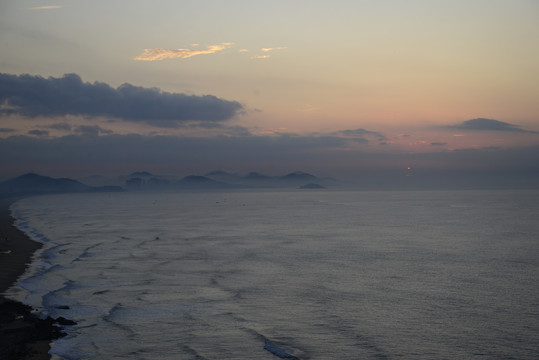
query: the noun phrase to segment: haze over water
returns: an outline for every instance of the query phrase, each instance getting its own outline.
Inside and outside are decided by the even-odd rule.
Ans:
[[[48,245],[32,271],[35,274],[10,291],[12,296],[44,309],[52,316],[64,316],[79,323],[69,330],[70,336],[57,342],[52,352],[67,359],[272,359],[289,354],[301,359],[536,359],[539,355],[539,292],[538,191],[272,191],[201,192],[197,193],[117,193],[44,196],[24,199],[12,205],[20,227]]]

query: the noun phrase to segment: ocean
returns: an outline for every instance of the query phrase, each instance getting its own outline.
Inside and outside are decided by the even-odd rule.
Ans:
[[[424,191],[244,190],[240,191],[195,193],[117,193],[50,195],[23,199],[11,206],[19,227],[45,246],[22,281],[8,292],[9,296],[41,309],[46,316],[72,318],[78,325],[65,327],[69,335],[55,342],[52,351],[55,359],[480,359],[539,359],[539,191]]]

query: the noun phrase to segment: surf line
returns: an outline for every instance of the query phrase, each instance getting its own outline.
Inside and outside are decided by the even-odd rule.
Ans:
[[[290,348],[276,344],[266,339],[265,342],[264,349],[275,355],[280,358],[284,359],[301,360],[292,354],[294,350]]]

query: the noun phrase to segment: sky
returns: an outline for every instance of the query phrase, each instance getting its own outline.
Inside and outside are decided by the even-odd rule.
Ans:
[[[5,0],[0,5],[0,180],[33,171],[52,176],[118,175],[142,170],[169,175],[201,174],[214,170],[279,174],[300,170],[323,176],[360,180],[430,176],[434,178],[474,177],[525,178],[532,183],[539,179],[539,2],[535,0],[389,0],[281,1],[205,0],[187,1],[97,0],[91,1]]]

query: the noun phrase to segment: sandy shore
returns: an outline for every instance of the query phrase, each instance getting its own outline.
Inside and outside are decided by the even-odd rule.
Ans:
[[[32,359],[37,360],[50,359],[49,350],[49,343],[63,335],[60,329],[56,324],[66,320],[64,319],[41,319],[34,314],[29,306],[7,299],[0,295],[0,355],[0,359]],[[0,294],[4,292],[16,283],[18,278],[23,274],[31,260],[35,251],[41,248],[41,244],[32,240],[12,224],[14,220],[10,215],[9,208],[12,203],[18,199],[11,198],[0,198]]]
[[[41,248],[41,244],[31,240],[21,231],[13,225],[13,219],[10,214],[9,209],[10,205],[18,199],[11,198],[0,198],[0,293],[2,293],[15,284],[19,276],[23,274],[35,251]]]

